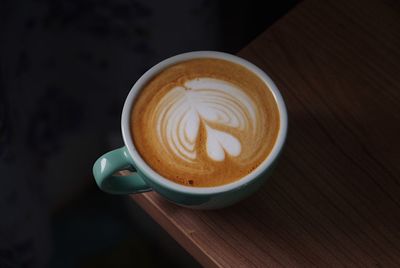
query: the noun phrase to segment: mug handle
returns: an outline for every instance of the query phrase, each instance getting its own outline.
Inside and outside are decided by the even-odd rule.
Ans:
[[[115,172],[128,169],[132,170],[133,168],[129,161],[130,157],[126,147],[122,147],[106,153],[96,161],[93,167],[93,174],[99,188],[105,192],[113,194],[128,194],[145,192],[152,190],[145,182],[139,174],[135,171],[128,175],[115,175]]]

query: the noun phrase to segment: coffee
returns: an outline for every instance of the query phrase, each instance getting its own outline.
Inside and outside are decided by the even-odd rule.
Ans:
[[[223,185],[237,180],[249,174],[263,162],[271,151],[276,141],[280,126],[278,106],[273,95],[266,84],[254,73],[241,65],[225,60],[209,58],[201,58],[181,62],[168,67],[157,74],[143,87],[136,99],[131,114],[131,132],[134,145],[141,156],[150,167],[165,178],[180,184],[198,187],[206,187]]]

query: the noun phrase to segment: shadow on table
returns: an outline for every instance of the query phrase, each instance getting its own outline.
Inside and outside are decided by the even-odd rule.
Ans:
[[[198,263],[182,248],[170,236],[127,196],[111,196],[94,189],[65,208],[60,210],[54,215],[52,223],[54,227],[53,232],[55,250],[50,266],[59,268],[76,267],[183,267],[199,267]]]

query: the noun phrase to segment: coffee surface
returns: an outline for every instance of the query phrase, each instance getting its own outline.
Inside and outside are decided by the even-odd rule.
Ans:
[[[185,185],[199,187],[219,186],[240,179],[253,171],[268,155],[272,149],[279,131],[279,112],[275,99],[265,83],[256,75],[245,67],[225,60],[205,58],[181,62],[167,68],[154,76],[143,88],[137,97],[131,113],[131,132],[134,144],[141,156],[152,169],[169,180]]]

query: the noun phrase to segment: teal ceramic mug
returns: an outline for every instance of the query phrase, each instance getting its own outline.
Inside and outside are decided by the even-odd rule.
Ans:
[[[253,64],[239,57],[226,53],[211,51],[199,51],[181,54],[164,60],[150,69],[136,82],[130,91],[123,107],[121,124],[124,147],[109,152],[100,157],[93,166],[93,173],[97,184],[101,190],[113,194],[134,194],[149,191],[154,191],[173,203],[187,207],[201,209],[212,209],[225,207],[241,200],[253,193],[265,182],[274,167],[285,141],[287,130],[287,114],[285,104],[279,91],[274,83],[267,74]],[[230,61],[243,66],[257,75],[265,82],[275,98],[279,111],[280,127],[277,139],[271,152],[261,164],[251,173],[236,181],[221,186],[209,187],[194,187],[178,184],[165,178],[153,170],[140,156],[133,143],[130,131],[130,119],[131,111],[139,92],[154,75],[176,63],[197,58],[216,58]],[[115,174],[122,170],[131,170],[130,175],[120,176]]]

